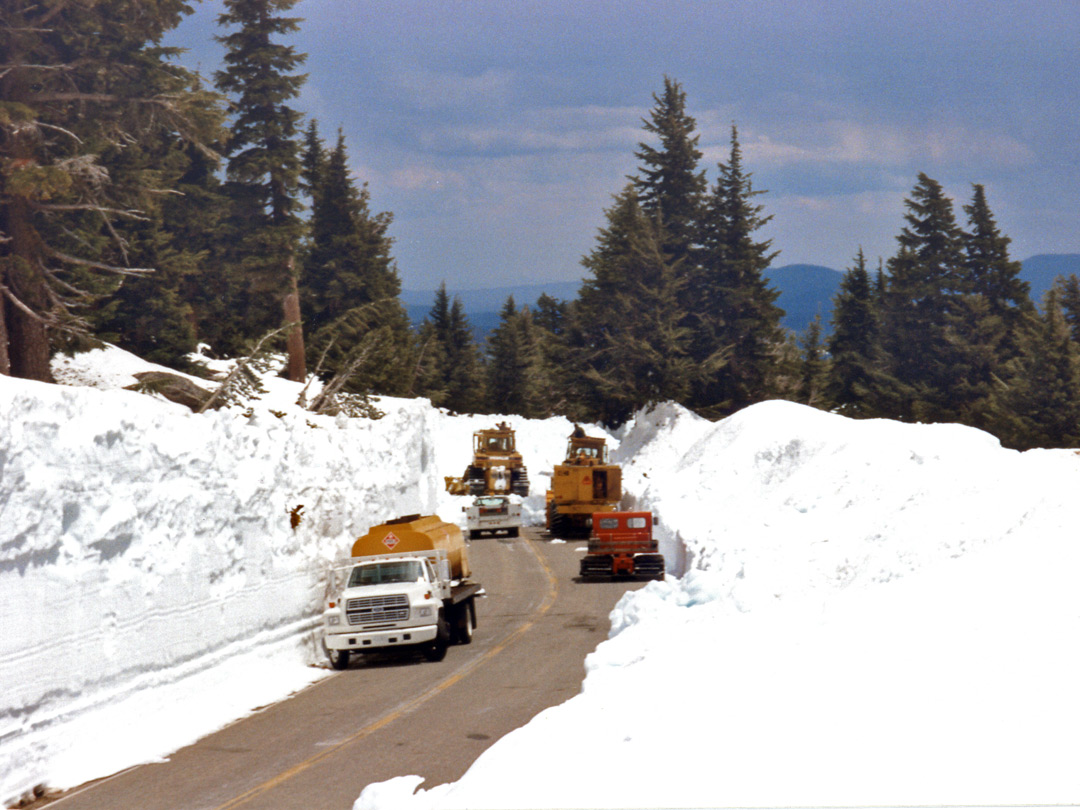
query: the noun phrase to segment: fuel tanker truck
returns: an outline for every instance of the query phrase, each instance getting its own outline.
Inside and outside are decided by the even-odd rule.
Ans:
[[[347,668],[351,655],[397,648],[415,648],[431,661],[442,660],[450,643],[470,644],[476,624],[475,599],[484,594],[481,586],[471,580],[466,545],[460,527],[435,516],[406,515],[373,527],[353,544],[350,557],[335,561],[328,578],[323,616],[323,646],[334,669]]]

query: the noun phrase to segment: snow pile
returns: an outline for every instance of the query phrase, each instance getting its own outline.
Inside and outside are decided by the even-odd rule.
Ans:
[[[690,573],[627,595],[614,610],[611,636],[588,660],[583,693],[498,741],[458,782],[412,793],[422,778],[404,777],[366,788],[355,808],[669,807],[1066,804],[1080,798],[1079,663],[1072,641],[1080,636],[1079,549],[1075,541],[1075,494],[1080,486],[1080,456],[1070,451],[1007,452],[990,437],[969,428],[852,421],[788,403],[755,406],[711,425],[672,405],[642,415],[621,434],[620,454],[637,504],[660,513],[667,551],[685,547]]]
[[[327,674],[315,634],[327,562],[346,553],[356,536],[391,516],[435,511],[450,520],[464,520],[460,507],[469,500],[445,494],[442,475],[462,473],[471,455],[471,431],[493,425],[493,417],[448,417],[423,400],[380,400],[385,416],[377,421],[319,417],[294,407],[301,386],[269,377],[267,394],[249,408],[194,414],[184,407],[143,394],[113,390],[136,382],[132,373],[153,367],[112,347],[59,361],[56,373],[68,386],[51,386],[0,376],[0,745],[0,799],[10,798],[41,782],[63,788],[165,755],[265,703],[273,702]],[[511,416],[527,459],[539,469],[561,454],[572,426],[564,420],[531,423]],[[542,482],[533,481],[532,512],[542,509]]]

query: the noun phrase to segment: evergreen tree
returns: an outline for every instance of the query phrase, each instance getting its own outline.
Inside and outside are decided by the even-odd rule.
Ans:
[[[618,424],[629,418],[637,408],[669,399],[682,400],[689,388],[692,369],[687,351],[689,335],[680,298],[685,280],[680,271],[680,262],[670,263],[666,258],[660,226],[639,208],[633,187],[626,188],[608,212],[608,227],[601,230],[596,249],[582,261],[593,276],[584,281],[573,315],[572,349],[576,357],[576,377],[583,393],[583,412],[608,424]]]
[[[558,414],[569,414],[574,400],[573,376],[570,372],[568,337],[570,304],[543,293],[538,299],[532,317],[533,332],[535,336],[536,360],[534,372],[538,381],[533,392],[535,416],[542,418]]]
[[[965,294],[981,296],[988,304],[990,314],[1001,319],[1005,332],[1005,347],[1015,349],[1015,335],[1021,321],[1032,312],[1029,284],[1021,279],[1022,264],[1009,258],[1010,239],[1001,233],[987,202],[984,187],[975,183],[972,202],[963,208],[968,217],[969,229],[963,236],[965,257],[961,277],[960,291]]]
[[[665,76],[663,94],[652,94],[655,105],[643,123],[645,130],[659,138],[659,147],[642,142],[634,154],[642,163],[638,176],[633,179],[639,205],[661,228],[661,237],[666,261],[673,262],[686,258],[697,239],[696,230],[706,186],[705,173],[697,167],[702,154],[697,147],[700,135],[695,134],[696,122],[686,111],[686,95],[679,83]]]
[[[314,207],[314,194],[321,181],[322,175],[326,168],[326,159],[325,146],[319,135],[317,121],[312,118],[305,133],[302,152],[299,185],[301,192],[311,198]]]
[[[188,367],[187,355],[194,351],[202,329],[207,326],[205,307],[214,306],[218,322],[226,320],[220,306],[224,296],[213,288],[221,279],[212,256],[218,251],[216,225],[222,216],[224,207],[216,174],[218,163],[216,156],[169,135],[143,145],[131,144],[104,152],[100,159],[113,182],[123,186],[141,176],[153,176],[155,188],[167,188],[173,193],[153,195],[143,210],[143,216],[126,229],[124,254],[110,252],[111,260],[156,268],[154,273],[127,278],[111,296],[98,304],[88,318],[97,336],[152,361],[175,368]]]
[[[153,167],[132,162],[122,184],[111,177],[102,156],[125,147],[140,152],[162,136],[196,144],[212,139],[214,100],[194,88],[191,75],[167,60],[177,51],[158,46],[163,34],[177,25],[190,8],[183,0],[160,0],[135,14],[120,0],[102,0],[87,4],[7,4],[0,14],[4,35],[0,42],[0,159],[5,164],[0,183],[0,373],[51,382],[49,358],[58,336],[89,330],[81,310],[118,286],[110,277],[129,278],[142,272],[131,260],[129,227],[147,211],[162,175]]]
[[[1063,316],[1069,327],[1072,340],[1080,346],[1080,280],[1074,273],[1066,277],[1060,277],[1055,280],[1055,287],[1058,299],[1063,310]]]
[[[234,206],[233,229],[236,236],[234,260],[247,283],[247,300],[241,302],[250,333],[262,333],[280,321],[298,324],[288,331],[288,378],[301,381],[306,377],[296,258],[303,227],[297,215],[300,162],[297,126],[301,115],[287,104],[298,95],[306,76],[294,72],[307,57],[274,39],[298,31],[299,18],[280,16],[294,6],[298,0],[225,0],[225,12],[218,16],[219,25],[236,29],[217,39],[226,46],[225,69],[215,74],[218,88],[232,97],[230,137],[226,145],[228,188]]]
[[[487,387],[488,409],[494,412],[529,415],[531,397],[529,368],[530,364],[530,348],[524,322],[528,315],[527,310],[518,312],[514,300],[510,295],[499,313],[500,321],[488,339]]]
[[[774,304],[779,293],[770,287],[763,274],[778,253],[771,249],[771,240],[756,241],[755,233],[772,219],[753,198],[764,192],[753,189],[751,177],[743,168],[737,129],[732,127],[729,163],[719,165],[719,177],[707,204],[702,228],[703,246],[694,280],[690,319],[694,333],[692,357],[701,373],[689,402],[696,411],[710,417],[722,416],[770,396],[776,351],[783,342],[780,320],[784,312]]]
[[[445,341],[446,363],[446,407],[457,413],[472,413],[481,410],[484,390],[484,372],[478,348],[461,299],[455,296],[450,308]]]
[[[800,342],[803,350],[800,379],[799,401],[813,407],[822,407],[824,380],[826,376],[828,364],[822,341],[822,330],[820,317],[816,315],[809,325]]]
[[[908,421],[949,421],[955,419],[962,406],[954,386],[959,376],[965,373],[962,354],[957,352],[954,337],[955,295],[963,290],[965,261],[963,235],[955,220],[952,205],[939,183],[920,172],[916,186],[906,202],[906,224],[898,237],[899,251],[889,262],[889,275],[885,294],[884,321],[885,346],[892,361],[892,373],[903,389],[898,417]]]
[[[1002,424],[998,431],[1005,445],[1020,449],[1039,447],[1080,447],[1080,361],[1059,303],[1057,289],[1051,288],[1047,295],[1042,316],[1033,319],[1033,328],[1022,333],[1020,342],[1021,354],[1014,366],[1015,374],[1004,397],[1006,408],[998,414]]]
[[[445,282],[442,282],[436,292],[432,308],[420,326],[418,336],[417,360],[411,390],[418,395],[428,397],[436,407],[444,405],[447,393],[447,352],[446,345],[448,341],[450,318],[450,298],[447,292]]]
[[[866,267],[865,257],[861,248],[855,258],[855,265],[845,273],[833,303],[832,319],[833,329],[826,342],[830,360],[824,388],[825,399],[842,414],[855,417],[879,416],[896,409],[884,400],[886,392],[896,390],[896,384],[885,384],[885,361],[880,341],[880,326],[877,308],[877,294]]]
[[[312,165],[310,236],[304,260],[304,280],[301,290],[304,319],[308,329],[310,358],[323,357],[322,373],[338,373],[348,357],[372,330],[385,330],[379,349],[372,351],[362,374],[358,371],[354,384],[367,384],[382,393],[402,393],[408,389],[408,369],[411,365],[412,338],[407,316],[399,300],[400,284],[391,253],[392,241],[387,232],[392,219],[389,213],[371,214],[370,194],[366,184],[358,190],[349,175],[348,157],[343,134],[339,132],[335,148],[321,160],[309,128],[309,143],[304,159]]]

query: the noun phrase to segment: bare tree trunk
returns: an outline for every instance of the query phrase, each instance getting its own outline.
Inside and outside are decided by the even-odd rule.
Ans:
[[[0,298],[0,375],[10,376],[9,342],[7,330],[5,313],[6,309],[6,301]]]
[[[283,300],[284,318],[286,324],[296,324],[287,333],[287,378],[294,382],[304,382],[307,376],[303,332],[301,322],[301,315],[298,284],[294,269],[294,259],[290,256],[289,263],[291,286],[290,290]]]
[[[7,207],[7,220],[4,224],[11,239],[3,282],[9,292],[25,306],[38,313],[45,313],[47,301],[43,288],[43,281],[34,270],[36,236],[30,221],[30,213],[24,200],[13,196]],[[8,375],[54,383],[50,365],[50,348],[46,325],[43,321],[26,312],[5,296],[3,303],[6,344],[4,348],[5,360],[0,362],[0,367],[6,366]]]
[[[8,296],[13,296],[25,307],[37,313],[46,313],[47,297],[43,288],[44,282],[36,270],[39,239],[34,229],[28,204],[24,198],[12,193],[8,198],[0,228],[10,239],[4,250],[0,283],[7,289],[0,306],[3,310],[0,320],[0,371],[8,375],[54,383],[50,366],[50,347],[45,323],[22,309]],[[9,32],[10,39],[2,55],[9,68],[0,79],[0,96],[10,102],[21,102],[27,95],[26,71],[17,69],[24,60],[17,35]],[[14,163],[33,163],[35,155],[32,127],[7,128],[7,137],[0,155]]]

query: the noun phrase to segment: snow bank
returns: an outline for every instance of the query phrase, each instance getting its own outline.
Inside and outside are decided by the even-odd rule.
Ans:
[[[539,471],[562,453],[571,427],[564,419],[533,423],[513,417],[449,417],[423,400],[380,400],[385,416],[377,421],[321,418],[294,407],[300,386],[269,377],[267,394],[252,407],[200,414],[158,398],[112,389],[136,382],[132,374],[151,367],[113,347],[60,361],[56,375],[70,385],[51,386],[0,376],[0,794],[4,800],[40,783],[63,788],[165,755],[260,706],[279,699],[325,675],[315,633],[327,561],[343,554],[369,526],[396,515],[436,511],[449,520],[463,520],[460,507],[469,500],[445,494],[443,475],[460,475],[471,456],[471,432],[503,418],[512,420],[531,471]],[[542,511],[543,476],[534,476],[531,510]]]
[[[660,513],[668,549],[685,548],[689,574],[626,595],[613,612],[610,638],[589,657],[582,693],[498,741],[458,782],[412,793],[421,780],[411,776],[368,787],[355,808],[669,807],[1067,804],[1080,798],[1079,661],[1071,642],[1080,635],[1074,495],[1080,486],[1080,456],[1070,451],[1007,452],[984,433],[958,426],[857,422],[788,403],[770,401],[711,425],[672,405],[641,415],[621,433],[620,453],[636,503]]]

